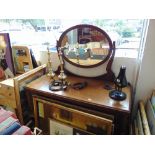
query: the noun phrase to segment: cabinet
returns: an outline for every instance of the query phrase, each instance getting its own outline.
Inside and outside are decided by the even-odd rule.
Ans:
[[[45,134],[50,134],[51,119],[53,121],[72,128],[83,131],[93,134],[129,134],[129,130],[131,107],[131,97],[130,86],[123,89],[127,96],[126,100],[118,102],[119,101],[115,101],[109,97],[109,90],[103,89],[104,82],[100,79],[96,79],[79,77],[71,75],[68,76],[68,80],[71,84],[65,91],[50,91],[49,88],[50,79],[45,75],[33,81],[27,85],[26,84],[26,89],[27,95],[29,99],[29,104],[33,104],[34,108],[35,125],[39,127],[43,130]],[[84,82],[85,81],[87,82],[87,86],[80,90],[76,90],[72,88],[72,84],[80,82]]]
[[[0,104],[14,108],[16,108],[15,94],[14,87],[14,83],[13,79],[8,79],[6,80],[5,80],[1,82],[0,83]]]

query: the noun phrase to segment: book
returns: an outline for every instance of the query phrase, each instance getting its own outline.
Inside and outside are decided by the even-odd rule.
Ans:
[[[151,103],[153,107],[154,112],[155,114],[155,90],[153,90],[151,98]]]
[[[15,122],[18,122],[18,119],[12,118],[14,117],[10,117],[4,120],[4,121],[0,123],[0,132],[1,132],[10,126]]]
[[[30,53],[33,66],[33,68],[39,67],[38,66],[38,65],[33,52],[31,48],[30,51]]]
[[[14,113],[10,111],[5,110],[2,108],[0,108],[0,116],[6,113],[8,113],[15,118],[16,118],[16,117],[15,113]]]
[[[2,108],[0,108],[0,116],[6,112],[7,111]]]
[[[21,126],[20,128],[15,131],[12,135],[32,135],[32,133],[29,127],[25,126]]]
[[[8,135],[12,134],[21,135],[32,135],[32,133],[30,129],[31,128],[29,128],[25,126],[21,126],[16,116],[13,112],[4,110],[5,109],[0,109],[0,135]]]
[[[3,121],[11,116],[16,119],[17,119],[16,115],[12,112],[3,110],[2,112],[1,110],[0,117],[0,123],[3,122]]]
[[[144,102],[142,101],[139,102],[139,107],[142,120],[142,122],[145,136],[146,135],[150,135],[151,134],[150,131],[147,118],[144,106]]]
[[[150,130],[151,134],[155,135],[155,114],[153,108],[153,107],[150,100],[148,100],[145,106],[146,113],[147,117]]]
[[[14,122],[14,123],[9,126],[10,127],[4,128],[6,129],[2,131],[1,130],[0,135],[10,135],[15,132],[15,131],[21,127],[21,126],[18,122]]]
[[[142,123],[140,112],[138,109],[137,115],[137,119],[136,122],[137,120],[138,133],[140,135],[144,135],[144,133]]]
[[[138,135],[138,127],[137,122],[138,121],[134,120],[134,131],[135,135]]]

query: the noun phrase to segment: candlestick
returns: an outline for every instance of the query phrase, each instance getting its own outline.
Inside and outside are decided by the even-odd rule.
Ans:
[[[55,74],[53,71],[52,67],[51,54],[48,46],[47,48],[48,54],[47,52],[48,56],[48,66],[47,64],[48,68],[48,72],[47,76],[49,76],[52,80],[54,78]]]
[[[63,49],[59,48],[58,49],[58,55],[60,63],[60,69],[61,67],[60,74],[59,76],[58,74],[58,80],[53,81],[49,86],[49,89],[53,91],[65,90],[67,88],[68,84],[66,80],[67,77],[64,72],[63,67],[62,52],[61,50]]]
[[[57,77],[61,80],[63,81],[61,82],[65,82],[65,80],[67,77],[64,72],[63,65],[62,53],[61,48],[59,48],[58,55],[59,55],[60,65],[61,70],[60,71],[60,75]]]

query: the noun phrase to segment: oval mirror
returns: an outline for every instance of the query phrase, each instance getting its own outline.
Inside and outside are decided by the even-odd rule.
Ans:
[[[95,67],[102,64],[108,60],[111,54],[112,50],[112,42],[110,38],[106,32],[99,28],[95,26],[91,25],[76,25],[66,30],[61,36],[58,42],[58,47],[61,47],[63,50],[63,56],[64,58],[67,62],[79,67],[88,68]]]
[[[95,26],[91,25],[81,24],[83,25],[77,25],[70,28],[63,32],[57,44],[58,54],[60,50],[61,50],[63,61],[64,59],[64,69],[69,72],[76,75],[86,77],[97,77],[101,76],[105,78],[107,80],[113,80],[115,76],[111,69],[112,64],[115,53],[115,42],[112,43],[112,42],[108,34],[103,30]]]

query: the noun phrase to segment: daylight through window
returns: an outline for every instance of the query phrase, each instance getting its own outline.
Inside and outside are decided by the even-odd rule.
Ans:
[[[33,49],[31,50],[38,51],[45,51],[47,48],[47,44],[50,44],[50,50],[54,52],[56,52],[56,42],[59,38],[62,33],[68,28],[78,24],[89,24],[97,26],[106,31],[110,37],[113,41],[116,41],[116,56],[119,57],[131,57],[136,58],[138,54],[139,46],[142,34],[143,24],[146,20],[138,19],[122,19],[124,20],[118,19],[92,19],[94,20],[88,19],[69,20],[63,19],[50,19],[46,20],[42,19],[1,19],[0,22],[0,33],[9,33],[10,35],[11,45],[24,45],[28,46]]]

